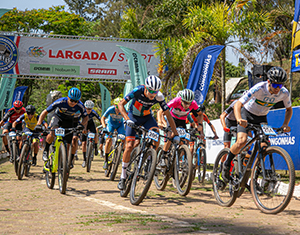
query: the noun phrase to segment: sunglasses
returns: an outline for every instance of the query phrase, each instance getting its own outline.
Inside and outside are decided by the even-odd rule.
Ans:
[[[283,86],[283,84],[271,83],[272,87],[275,88],[280,88],[280,90]]]
[[[151,94],[156,94],[160,91],[157,91],[151,90],[147,88],[148,92]]]
[[[76,100],[70,99],[70,102],[77,103],[80,101]]]
[[[29,115],[34,115],[34,113],[28,112],[26,113]]]
[[[19,110],[23,108],[21,107],[17,108],[15,107],[14,108],[15,110]]]
[[[85,108],[87,109],[85,110],[91,111],[92,109]]]
[[[183,104],[187,106],[188,106],[192,103],[190,102],[182,101]]]

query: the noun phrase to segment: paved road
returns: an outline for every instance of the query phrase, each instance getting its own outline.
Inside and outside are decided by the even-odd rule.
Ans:
[[[231,208],[225,208],[218,206],[213,196],[211,184],[207,183],[203,185],[194,182],[191,193],[186,197],[179,196],[174,188],[169,184],[164,192],[157,191],[153,184],[146,198],[138,207],[130,204],[129,198],[120,198],[117,186],[117,181],[112,182],[107,179],[102,168],[103,160],[97,156],[93,162],[91,173],[87,173],[81,166],[81,160],[77,161],[69,179],[66,195],[61,195],[56,186],[52,191],[47,188],[43,177],[41,156],[39,156],[38,166],[33,168],[29,177],[19,181],[14,173],[12,164],[6,161],[0,165],[0,220],[1,234],[174,234],[181,233],[192,234],[196,233],[203,234],[300,234],[300,201],[294,198],[286,210],[278,215],[265,215],[256,208],[250,194],[246,192]]]

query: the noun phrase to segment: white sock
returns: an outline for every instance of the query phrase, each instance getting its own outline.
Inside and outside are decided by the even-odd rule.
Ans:
[[[122,162],[122,168],[121,179],[126,179],[126,170],[129,164],[129,163]]]

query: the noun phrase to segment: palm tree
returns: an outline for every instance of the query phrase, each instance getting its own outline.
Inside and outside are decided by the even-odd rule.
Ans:
[[[246,0],[242,1],[235,1],[228,4],[226,1],[222,2],[215,2],[208,5],[202,5],[202,7],[197,6],[190,8],[183,22],[187,28],[195,33],[203,32],[204,37],[208,37],[215,42],[213,44],[219,45],[230,46],[238,50],[238,48],[234,47],[231,43],[238,41],[241,43],[246,42],[271,29],[271,24],[269,20],[269,13],[260,11],[260,12],[254,10],[253,4],[255,4],[255,1]],[[226,59],[224,49],[221,54],[221,76],[222,98],[222,110],[225,110],[225,63]]]

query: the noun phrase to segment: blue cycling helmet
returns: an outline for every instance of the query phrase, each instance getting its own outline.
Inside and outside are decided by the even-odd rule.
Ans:
[[[77,101],[80,100],[81,96],[81,91],[77,88],[74,87],[72,88],[68,91],[68,96],[69,98]]]

